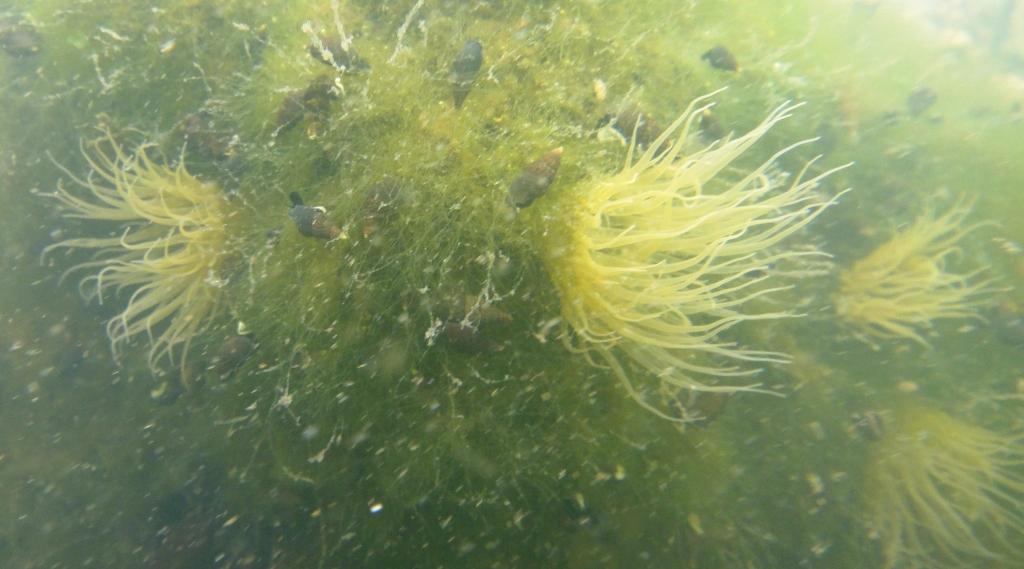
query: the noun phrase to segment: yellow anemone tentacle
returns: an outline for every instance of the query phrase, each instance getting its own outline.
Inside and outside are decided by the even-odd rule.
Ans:
[[[976,317],[976,308],[985,303],[984,296],[992,290],[990,280],[977,280],[980,270],[962,274],[954,273],[947,268],[947,259],[959,253],[957,242],[984,223],[966,224],[965,220],[971,209],[970,205],[961,201],[944,214],[938,215],[933,211],[926,212],[907,228],[841,273],[839,289],[835,297],[835,310],[840,317],[866,335],[882,339],[910,339],[928,347],[921,330],[931,327],[934,320]]]
[[[808,178],[809,165],[787,182],[773,170],[780,156],[809,140],[789,146],[735,181],[724,181],[722,172],[797,106],[787,103],[776,108],[760,125],[744,135],[719,141],[690,155],[684,153],[692,127],[709,105],[706,97],[698,99],[641,152],[635,139],[629,144],[625,164],[619,172],[591,182],[551,204],[543,219],[559,219],[558,227],[545,223],[540,246],[547,270],[561,297],[565,343],[575,351],[596,352],[640,405],[670,420],[681,420],[650,401],[648,391],[671,398],[681,389],[725,392],[758,390],[758,385],[716,385],[717,378],[750,375],[759,370],[719,364],[714,359],[729,359],[744,362],[785,362],[784,354],[746,349],[715,339],[723,331],[745,321],[790,316],[785,312],[751,314],[742,310],[750,301],[785,287],[762,287],[768,269],[776,263],[794,262],[819,252],[776,250],[775,246],[809,224],[839,197],[826,197],[816,190],[823,179],[838,168]],[[655,379],[653,390],[646,390],[621,362],[624,355]]]
[[[153,163],[143,145],[131,156],[108,133],[82,150],[92,170],[84,179],[59,166],[76,185],[86,190],[85,196],[78,196],[60,183],[54,196],[66,207],[65,217],[114,222],[120,225],[117,237],[73,238],[48,246],[44,254],[57,248],[94,249],[97,258],[74,266],[63,274],[84,270],[98,270],[81,280],[79,289],[85,298],[102,301],[126,289],[133,290],[124,309],[107,323],[106,330],[115,358],[132,338],[144,334],[149,338],[148,364],[155,372],[163,359],[183,367],[191,339],[206,327],[218,307],[218,274],[226,243],[226,202],[216,186],[202,182],[190,174],[182,162],[173,168]]]
[[[865,482],[865,495],[869,526],[879,536],[885,567],[964,567],[980,561],[1020,556],[1024,529],[1024,480],[1020,470],[1024,462],[1024,437],[1000,435],[931,409],[913,408],[895,411],[886,422],[886,432],[872,448],[868,458]]]

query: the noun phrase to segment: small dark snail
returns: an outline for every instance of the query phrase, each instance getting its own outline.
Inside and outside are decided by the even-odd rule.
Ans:
[[[453,100],[456,108],[460,108],[472,88],[483,61],[482,45],[478,40],[472,39],[466,42],[459,54],[452,63]]]
[[[306,206],[297,192],[291,192],[290,197],[292,206],[289,210],[288,214],[295,223],[300,233],[306,236],[330,240],[336,239],[342,235],[342,229],[333,223],[326,214],[326,209],[318,206],[314,207]]]
[[[512,205],[518,208],[524,208],[529,206],[538,198],[544,195],[552,183],[560,165],[561,156],[563,152],[562,146],[548,152],[524,168],[508,189],[509,201]]]

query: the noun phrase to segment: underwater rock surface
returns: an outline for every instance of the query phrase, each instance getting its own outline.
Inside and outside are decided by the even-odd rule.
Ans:
[[[1024,305],[1020,138],[1022,80],[1012,63],[1012,40],[951,44],[886,2],[489,1],[162,2],[18,0],[0,10],[0,317],[0,514],[0,567],[125,567],[909,567],[1021,567],[1021,367],[1013,330]],[[868,269],[892,266],[903,295]],[[883,297],[886,311],[863,309]]]

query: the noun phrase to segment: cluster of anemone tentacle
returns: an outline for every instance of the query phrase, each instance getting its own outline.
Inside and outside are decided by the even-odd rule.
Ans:
[[[1024,515],[1020,507],[1024,494],[1024,480],[1017,470],[1024,460],[1021,435],[1000,435],[931,409],[914,408],[898,411],[891,416],[884,435],[871,449],[865,481],[865,492],[869,526],[878,534],[886,567],[965,567],[980,562],[993,562],[1008,555],[1019,555],[1024,534]]]
[[[683,389],[724,392],[757,389],[754,385],[717,384],[720,378],[753,374],[758,370],[714,363],[717,358],[743,363],[785,361],[783,354],[741,348],[720,338],[721,333],[743,322],[787,316],[786,312],[755,313],[746,308],[752,300],[779,288],[763,286],[773,265],[817,252],[776,249],[778,244],[807,225],[835,200],[815,191],[828,172],[808,178],[805,169],[788,182],[771,173],[778,159],[797,144],[783,150],[745,175],[725,182],[723,171],[796,107],[785,103],[753,130],[741,136],[717,142],[691,155],[683,151],[695,123],[708,107],[705,97],[696,101],[642,152],[633,138],[621,171],[590,183],[559,206],[570,222],[544,249],[548,271],[560,293],[564,321],[572,328],[564,334],[574,348],[602,358],[640,404],[662,416],[673,418],[652,404],[620,361],[623,355],[657,379],[654,392],[668,397]]]
[[[184,362],[191,339],[208,324],[218,305],[219,269],[225,243],[225,203],[219,189],[192,176],[181,162],[174,168],[154,163],[141,146],[134,154],[127,154],[109,133],[91,143],[89,151],[83,151],[91,168],[89,175],[84,178],[65,172],[84,191],[81,197],[63,185],[58,186],[55,197],[67,207],[66,217],[115,222],[122,226],[118,233],[105,237],[72,238],[52,245],[47,249],[70,248],[95,250],[94,259],[74,265],[65,274],[85,270],[96,270],[80,281],[79,289],[84,297],[102,302],[114,293],[131,290],[125,309],[108,321],[106,329],[115,357],[123,345],[136,336],[146,336],[150,343],[148,362],[153,370],[159,369],[162,359],[178,365]]]
[[[961,202],[940,216],[931,211],[923,214],[911,225],[842,272],[840,276],[840,287],[835,299],[836,313],[866,335],[883,339],[907,338],[927,346],[922,330],[930,327],[935,320],[976,316],[975,308],[983,303],[985,293],[991,291],[990,282],[977,279],[982,270],[958,274],[948,268],[948,260],[959,252],[958,243],[964,236],[982,224],[967,225],[965,220],[971,208]]]

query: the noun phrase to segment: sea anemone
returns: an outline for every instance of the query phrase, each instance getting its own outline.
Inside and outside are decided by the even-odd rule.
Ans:
[[[716,358],[744,362],[784,362],[784,354],[742,348],[718,338],[723,332],[745,321],[776,318],[791,315],[784,311],[754,313],[742,311],[753,300],[779,288],[762,286],[778,266],[808,255],[821,255],[815,251],[776,250],[775,246],[810,223],[836,200],[814,191],[829,171],[805,180],[808,165],[790,181],[776,169],[777,159],[801,142],[783,150],[749,172],[724,172],[734,161],[797,106],[786,103],[774,110],[760,125],[742,136],[723,140],[688,155],[683,153],[693,127],[710,105],[705,97],[698,99],[641,152],[634,133],[622,169],[611,176],[586,183],[547,205],[540,246],[547,270],[560,295],[564,328],[562,336],[571,349],[599,356],[641,405],[666,419],[681,419],[656,407],[620,361],[623,355],[645,370],[657,396],[671,405],[682,389],[725,392],[757,389],[757,385],[714,384],[718,378],[753,374],[759,370],[715,363]]]
[[[869,527],[881,542],[885,567],[965,567],[980,562],[991,563],[1011,557],[1020,561],[1019,545],[1024,537],[1024,479],[1019,471],[1024,462],[1024,437],[1000,435],[934,410],[913,408],[893,413],[886,422],[886,432],[871,448],[864,482]]]
[[[981,270],[960,274],[947,271],[947,260],[959,253],[958,242],[968,233],[983,224],[966,225],[964,221],[972,208],[960,202],[941,216],[930,210],[922,215],[910,226],[841,273],[839,290],[834,299],[837,315],[865,334],[881,339],[907,338],[928,346],[919,329],[930,327],[933,320],[962,317],[976,317],[975,308],[983,303],[982,296],[990,290],[989,282],[976,280]]]
[[[227,209],[224,198],[216,186],[202,182],[190,174],[181,160],[173,167],[155,164],[147,154],[145,145],[129,156],[107,131],[104,136],[90,143],[90,151],[82,150],[92,170],[84,179],[59,166],[79,186],[87,191],[82,198],[59,183],[55,197],[67,208],[66,217],[118,223],[118,230],[111,236],[69,239],[49,246],[47,252],[56,248],[95,249],[94,259],[72,267],[64,274],[82,270],[97,270],[80,281],[79,290],[87,300],[96,299],[102,304],[111,292],[131,291],[125,308],[106,323],[106,330],[115,358],[130,339],[144,333],[149,339],[148,365],[156,372],[162,359],[183,367],[191,339],[206,327],[218,306],[218,290],[223,284],[218,274],[226,239],[225,222]]]

